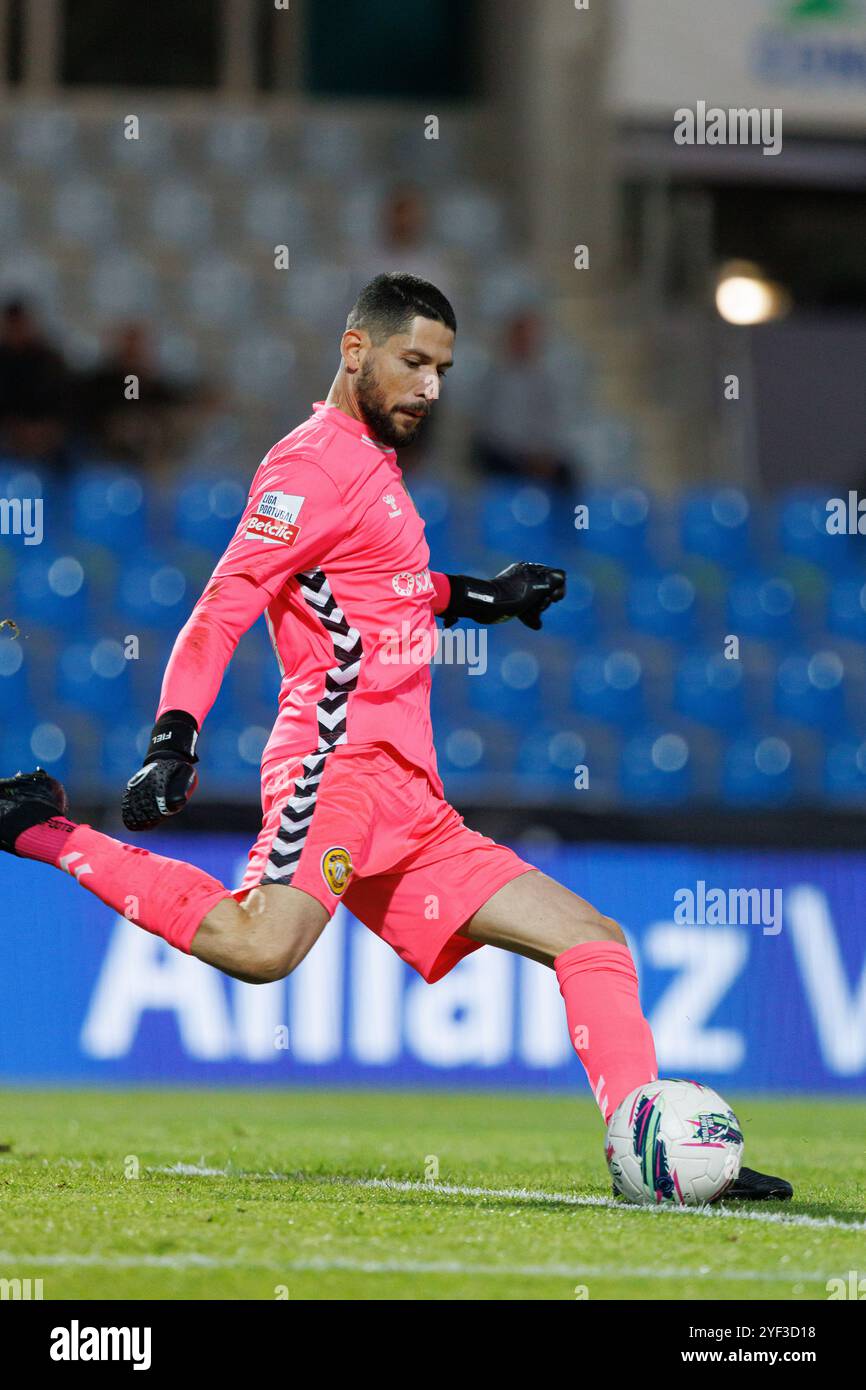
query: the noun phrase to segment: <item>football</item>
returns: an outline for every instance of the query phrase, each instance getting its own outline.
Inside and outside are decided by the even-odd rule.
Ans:
[[[733,1111],[717,1092],[697,1082],[677,1079],[664,1079],[637,1087],[620,1104],[608,1124],[605,1153],[616,1192],[636,1204],[701,1206],[718,1200],[736,1178],[741,1166],[744,1143],[741,1128]]]

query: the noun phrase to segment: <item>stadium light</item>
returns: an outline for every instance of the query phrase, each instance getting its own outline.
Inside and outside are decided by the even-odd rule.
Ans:
[[[791,297],[783,287],[769,280],[757,266],[749,262],[737,261],[726,264],[720,271],[715,294],[715,301],[718,314],[728,323],[739,325],[752,325],[771,321],[783,317],[790,309]]]

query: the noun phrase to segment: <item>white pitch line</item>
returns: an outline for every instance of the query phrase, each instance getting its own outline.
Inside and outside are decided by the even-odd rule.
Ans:
[[[610,1197],[592,1196],[519,1188],[503,1189],[440,1183],[373,1178],[367,1179],[333,1176],[311,1177],[301,1174],[263,1173],[182,1163],[168,1166],[154,1167],[147,1170],[168,1175],[246,1178],[256,1180],[291,1181],[324,1185],[329,1184],[386,1191],[423,1193],[430,1196],[463,1196],[527,1202],[545,1202],[583,1208],[611,1209],[625,1214],[652,1217],[678,1216],[695,1218],[744,1220],[761,1223],[812,1229],[834,1229],[850,1231],[866,1231],[866,1220],[845,1221],[834,1217],[814,1217],[806,1214],[748,1209],[722,1204],[699,1207],[632,1205]]]
[[[705,1281],[797,1283],[826,1282],[832,1275],[819,1271],[799,1271],[773,1272],[743,1269],[714,1269],[710,1266],[677,1269],[648,1266],[588,1265],[583,1266],[562,1264],[536,1265],[468,1264],[454,1260],[431,1261],[386,1259],[370,1260],[347,1257],[314,1257],[290,1260],[264,1260],[240,1257],[218,1258],[195,1252],[180,1252],[169,1255],[114,1255],[70,1252],[37,1255],[0,1251],[0,1263],[8,1270],[20,1267],[190,1270],[259,1269],[276,1273],[303,1272],[323,1273],[343,1271],[370,1274],[442,1274],[491,1277],[503,1275],[532,1278],[559,1278],[578,1281],[590,1278],[635,1278],[653,1280],[696,1280]]]

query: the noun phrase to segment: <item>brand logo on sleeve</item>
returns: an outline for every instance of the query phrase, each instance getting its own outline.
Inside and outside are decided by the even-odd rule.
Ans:
[[[280,491],[271,491],[264,494],[255,511],[248,519],[245,535],[250,539],[259,539],[266,544],[282,543],[288,545],[293,545],[301,529],[297,524],[297,518],[304,500],[302,496],[291,495]]]
[[[396,594],[400,596],[410,596],[414,594],[424,594],[432,591],[434,586],[428,567],[423,570],[417,573],[407,572],[400,572],[392,577],[392,586]]]
[[[326,882],[335,895],[342,895],[348,884],[353,868],[351,857],[349,851],[343,847],[332,847],[323,854],[321,865],[321,871]]]

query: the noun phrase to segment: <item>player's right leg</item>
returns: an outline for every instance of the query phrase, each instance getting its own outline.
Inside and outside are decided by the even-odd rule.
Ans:
[[[53,865],[75,877],[78,882],[127,919],[224,972],[251,983],[265,983],[285,976],[299,963],[321,933],[331,914],[321,902],[302,890],[275,883],[235,895],[211,875],[186,862],[165,857],[115,839],[66,818],[67,800],[62,785],[42,771],[0,780],[0,850]]]

